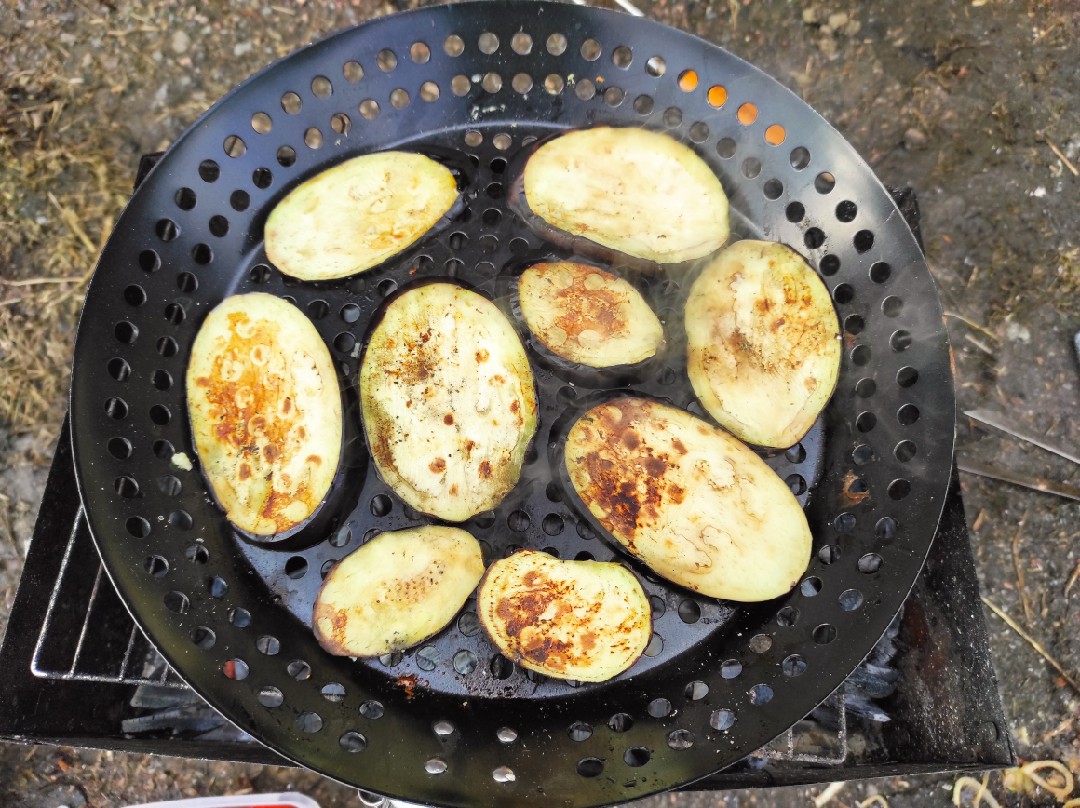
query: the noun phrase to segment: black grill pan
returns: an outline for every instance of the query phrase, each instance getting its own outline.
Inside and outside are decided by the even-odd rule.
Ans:
[[[949,477],[955,412],[947,342],[936,291],[912,234],[870,169],[826,122],[779,84],[731,54],[687,34],[618,13],[547,2],[489,3],[423,9],[367,23],[293,54],[232,91],[180,138],[142,184],[113,232],[90,286],[76,344],[71,420],[79,485],[89,523],[110,575],[137,621],[178,672],[219,710],[257,738],[302,765],[371,791],[438,805],[599,804],[623,801],[693,781],[748,755],[804,716],[847,676],[883,632],[916,578],[935,531]],[[507,207],[508,166],[523,147],[558,130],[595,124],[646,126],[685,140],[716,170],[730,195],[735,234],[783,241],[803,253],[824,279],[836,303],[846,344],[838,390],[822,418],[801,444],[767,458],[807,506],[815,553],[801,585],[780,600],[747,608],[692,596],[633,564],[653,602],[655,635],[644,659],[610,683],[577,685],[527,674],[500,656],[479,630],[472,599],[454,624],[419,649],[362,663],[321,652],[310,630],[310,609],[324,570],[376,532],[422,523],[371,471],[362,439],[353,440],[324,521],[283,543],[258,546],[236,535],[213,504],[200,471],[176,468],[174,452],[193,457],[182,382],[194,335],[207,311],[230,294],[259,289],[290,298],[311,317],[339,365],[354,436],[359,435],[353,385],[368,324],[385,298],[410,282],[453,277],[512,310],[511,277],[528,259],[566,256],[531,232]],[[287,280],[265,260],[261,233],[267,212],[297,183],[352,155],[391,147],[418,149],[459,164],[467,206],[451,225],[384,266],[355,278],[315,284]],[[681,363],[680,278],[640,278],[673,343],[669,360],[634,378],[581,378],[533,353],[542,421],[520,485],[499,508],[464,524],[483,542],[488,562],[518,547],[547,548],[563,557],[620,558],[580,515],[557,472],[561,429],[591,400],[627,390],[670,401],[700,414]]]

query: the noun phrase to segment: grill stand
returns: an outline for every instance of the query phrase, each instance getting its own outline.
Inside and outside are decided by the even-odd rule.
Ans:
[[[0,698],[0,738],[14,742],[57,744],[208,759],[283,764],[289,763],[236,729],[190,691],[142,636],[103,572],[87,528],[75,484],[68,424],[65,420],[0,656],[0,668],[9,674]],[[801,722],[754,756],[690,786],[698,790],[791,785],[894,775],[994,768],[1016,764],[993,671],[958,478],[954,467],[943,515],[925,567],[906,602],[897,629],[898,654],[891,664],[900,672],[895,692],[872,703],[892,719],[884,723],[863,720],[849,710],[844,688],[830,696],[812,720]],[[910,188],[891,192],[919,241],[918,203]],[[159,157],[147,154],[140,165],[138,183]]]

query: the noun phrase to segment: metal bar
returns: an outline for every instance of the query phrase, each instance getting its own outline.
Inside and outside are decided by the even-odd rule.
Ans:
[[[81,503],[74,519],[72,528],[53,590],[50,595],[40,633],[36,642],[31,663],[31,672],[36,676],[46,676],[47,674],[39,669],[39,660],[44,646],[45,638],[51,624],[56,604],[59,598],[60,585],[70,561],[74,546],[76,535],[83,518],[84,512]]]
[[[74,675],[77,670],[85,638],[89,628],[90,618],[93,606],[97,597],[103,575],[103,567],[100,563],[97,571],[78,640],[77,641],[73,660],[69,673]]]
[[[1045,437],[1036,434],[1022,425],[1015,423],[1002,414],[997,412],[985,410],[971,410],[963,413],[969,417],[979,422],[1000,430],[1012,436],[1067,459],[1080,466],[1080,456],[1072,451],[1049,442]]]
[[[136,625],[133,625],[121,665],[119,676],[122,680],[126,676],[131,656],[139,629]]]

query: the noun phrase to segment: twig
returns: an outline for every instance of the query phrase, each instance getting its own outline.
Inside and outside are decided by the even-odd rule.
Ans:
[[[965,335],[965,340],[971,343],[984,352],[993,357],[994,353],[993,349],[973,336],[970,333]]]
[[[832,800],[844,787],[846,783],[842,781],[832,783],[819,794],[813,798],[814,808],[821,808]]]
[[[40,277],[16,280],[10,280],[0,279],[0,283],[10,287],[22,287],[40,285],[52,284],[75,283],[80,282],[83,278],[73,276],[51,278],[47,277]]]
[[[92,256],[97,253],[97,247],[84,230],[76,215],[70,210],[61,205],[61,204],[50,190],[47,194],[48,199],[59,211],[64,222],[84,245]]]
[[[1043,138],[1045,143],[1050,149],[1062,162],[1070,171],[1075,176],[1080,176],[1080,172],[1077,168],[1060,150],[1044,133]]]
[[[1080,466],[1080,455],[1074,453],[1070,450],[1049,442],[1044,436],[1038,435],[1019,424],[1014,423],[1001,413],[985,410],[972,410],[963,412],[968,417],[1004,432],[1015,438],[1032,444],[1062,457]]]
[[[1069,595],[1070,591],[1080,577],[1080,560],[1078,560],[1072,573],[1064,589],[1063,595],[1067,598]]]
[[[1044,660],[1060,674],[1064,681],[1080,695],[1080,685],[1046,649],[1002,610],[984,596],[980,596],[983,603],[995,613],[1009,627],[1031,646]]]
[[[944,316],[957,319],[974,329],[985,335],[995,342],[1000,342],[1000,338],[976,322],[965,316],[953,311],[943,311]]]
[[[1021,486],[1032,490],[1055,495],[1075,501],[1080,501],[1080,487],[1056,483],[1044,478],[1027,476],[1012,472],[997,469],[974,462],[962,455],[957,456],[957,466],[962,471],[984,477]]]
[[[1021,598],[1021,602],[1027,624],[1031,626],[1033,622],[1030,602],[1026,590],[1026,583],[1022,565],[1020,560],[1019,545],[1029,512],[1025,511],[1024,515],[1019,521],[1011,546],[1013,562],[1017,577],[1017,583]]]

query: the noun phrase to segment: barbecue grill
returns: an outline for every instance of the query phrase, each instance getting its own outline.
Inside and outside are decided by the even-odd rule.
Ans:
[[[598,805],[684,784],[752,756],[833,692],[889,626],[931,547],[950,481],[953,408],[946,339],[936,295],[914,236],[889,195],[841,138],[784,88],[732,55],[669,28],[609,12],[544,3],[504,4],[496,20],[489,4],[430,9],[366,24],[293,55],[233,91],[180,139],[143,181],[105,251],[89,293],[76,349],[70,434],[82,507],[74,516],[59,580],[92,534],[112,584],[163,658],[157,661],[134,626],[100,678],[125,686],[147,675],[167,687],[181,677],[238,726],[285,757],[365,789],[431,803],[567,801]],[[321,572],[376,532],[420,523],[356,454],[341,476],[351,502],[316,537],[269,548],[237,537],[212,504],[201,476],[176,467],[177,452],[194,457],[184,416],[182,374],[200,317],[226,295],[256,288],[290,298],[309,315],[333,350],[347,388],[355,377],[366,326],[384,298],[412,277],[453,277],[493,296],[507,267],[557,254],[504,208],[507,165],[519,149],[554,131],[593,123],[658,128],[691,144],[721,177],[732,202],[736,234],[782,240],[803,252],[829,285],[846,335],[839,389],[822,419],[799,445],[767,458],[802,500],[815,535],[814,559],[796,591],[775,602],[749,608],[692,597],[638,567],[653,605],[655,636],[641,663],[608,684],[586,685],[536,678],[499,656],[481,635],[471,604],[451,628],[420,649],[359,664],[320,652],[307,624]],[[452,227],[374,272],[339,282],[303,284],[281,277],[264,259],[260,232],[267,212],[296,182],[353,154],[390,147],[454,153],[464,158],[466,209]],[[484,542],[488,561],[521,546],[605,560],[616,555],[592,533],[553,474],[558,424],[589,394],[549,369],[537,369],[542,426],[522,484],[499,508],[465,524]],[[80,629],[67,679],[44,640],[63,589],[55,589],[32,660],[34,674],[75,681],[93,611]],[[675,366],[629,388],[695,410],[697,405]],[[674,330],[681,285],[672,277],[654,280],[661,318]],[[985,754],[1010,757],[999,708],[980,730]],[[110,591],[100,571],[90,594]]]

